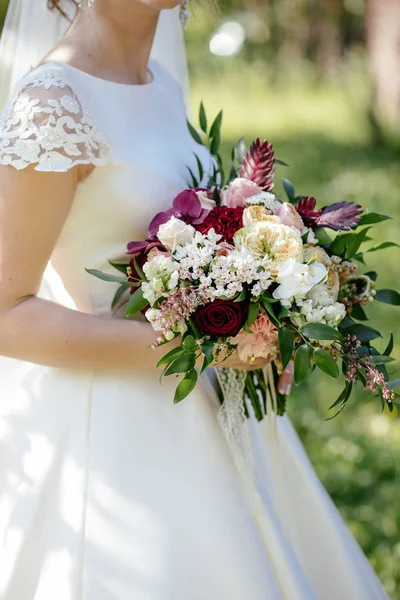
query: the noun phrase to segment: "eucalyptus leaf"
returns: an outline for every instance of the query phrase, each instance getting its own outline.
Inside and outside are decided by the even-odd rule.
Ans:
[[[118,304],[124,293],[127,289],[127,286],[125,285],[121,285],[117,290],[112,301],[111,308],[114,309]]]
[[[108,260],[108,263],[116,269],[121,272],[127,275],[127,268],[129,265],[129,263],[117,263],[110,260]]]
[[[187,372],[185,376],[179,384],[176,389],[174,400],[175,405],[183,400],[192,392],[196,385],[198,380],[198,374],[195,369],[191,369],[191,370]]]
[[[131,296],[127,304],[126,309],[126,315],[127,317],[135,314],[139,312],[145,308],[150,303],[144,298],[142,288],[138,288]]]
[[[284,178],[283,177],[282,181],[285,192],[288,198],[292,204],[295,199],[295,189],[293,185],[288,179]]]
[[[118,275],[114,275],[102,272],[102,271],[94,269],[89,269],[85,268],[86,271],[90,274],[101,280],[111,282],[121,283],[126,283],[126,278],[122,278],[122,277]]]

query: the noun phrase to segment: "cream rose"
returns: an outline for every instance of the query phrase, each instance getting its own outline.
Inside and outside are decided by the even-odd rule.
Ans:
[[[183,246],[193,240],[195,233],[195,229],[181,220],[173,216],[169,220],[169,221],[161,225],[158,230],[157,237],[164,246],[172,252],[175,250],[177,245]]]
[[[266,207],[259,205],[254,205],[244,209],[243,215],[243,224],[245,228],[257,222],[264,221],[280,224],[279,218],[275,216],[270,214]]]
[[[247,252],[256,258],[275,277],[283,264],[292,259],[298,262],[302,262],[302,242],[300,232],[293,228],[280,224],[272,223],[265,221],[259,221],[248,227],[243,228],[236,233],[234,239],[234,243],[237,250]]]

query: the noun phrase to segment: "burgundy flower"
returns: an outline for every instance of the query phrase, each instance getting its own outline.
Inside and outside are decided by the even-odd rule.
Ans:
[[[318,218],[322,215],[322,210],[315,211],[317,200],[313,197],[303,197],[299,202],[296,207],[297,212],[300,214],[306,227],[316,228],[318,226],[316,225]]]
[[[194,313],[193,318],[196,325],[199,330],[206,335],[219,336],[236,336],[243,327],[247,319],[248,313],[248,307],[246,303],[220,300],[215,301],[201,307]]]
[[[312,197],[304,197],[299,202],[296,208],[298,212],[301,216],[306,226],[315,229],[319,227],[326,227],[337,231],[341,230],[346,231],[357,225],[360,220],[361,216],[363,210],[361,206],[354,203],[345,201],[337,203],[324,207],[320,210],[315,210],[317,200]]]
[[[216,233],[222,235],[223,240],[232,245],[234,234],[243,227],[243,215],[244,207],[239,207],[231,208],[224,206],[218,206],[210,211],[208,215],[200,225],[196,226],[196,229],[205,235],[213,227]]]
[[[359,223],[363,210],[361,206],[352,202],[342,201],[344,202],[335,203],[322,209],[322,213],[317,222],[318,227],[327,227],[337,231],[342,230],[346,231],[355,226]]]
[[[274,150],[272,144],[266,140],[262,142],[259,137],[251,146],[242,164],[240,172],[240,176],[252,181],[265,191],[271,192],[274,186],[275,164]]]
[[[172,208],[166,211],[160,212],[154,217],[149,226],[149,236],[156,236],[160,225],[164,224],[173,216],[184,221],[188,224],[196,225],[202,223],[209,211],[203,208],[195,190],[187,189],[182,192],[174,199]]]

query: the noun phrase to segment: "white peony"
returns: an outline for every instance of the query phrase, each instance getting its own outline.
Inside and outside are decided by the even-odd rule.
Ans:
[[[179,280],[178,264],[171,258],[160,255],[155,257],[152,261],[148,262],[142,267],[148,281],[142,283],[142,287],[143,295],[151,306],[159,298],[168,296],[176,292]]]
[[[341,302],[337,302],[327,306],[316,305],[311,299],[305,301],[301,308],[301,315],[303,316],[302,323],[304,325],[304,321],[308,323],[323,323],[336,328],[346,315],[346,308]]]
[[[294,301],[301,303],[313,287],[317,285],[327,277],[327,268],[322,264],[316,262],[310,265],[298,263],[295,259],[292,259],[280,268],[277,276],[277,280],[280,285],[276,289],[273,293],[274,298],[281,301],[283,305],[290,306]]]
[[[247,252],[260,262],[260,263],[266,270],[270,271],[272,276],[276,276],[282,266],[289,261],[301,262],[302,258],[302,251],[303,247],[300,233],[297,229],[280,224],[264,221],[260,221],[241,229],[234,235],[234,243],[237,250]]]
[[[270,214],[276,214],[277,211],[281,204],[277,199],[275,195],[271,193],[262,191],[262,192],[250,197],[245,200],[245,206],[259,205],[264,206],[268,210]]]
[[[195,233],[195,229],[190,225],[179,219],[173,216],[167,222],[161,225],[158,230],[157,236],[162,244],[173,253],[178,245],[183,246],[187,243],[189,243],[193,240]]]

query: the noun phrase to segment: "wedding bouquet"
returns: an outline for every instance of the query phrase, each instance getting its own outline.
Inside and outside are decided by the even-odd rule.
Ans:
[[[317,368],[332,378],[338,378],[341,370],[345,380],[343,392],[332,406],[341,411],[348,401],[355,383],[360,381],[366,390],[376,392],[383,404],[393,408],[395,382],[390,382],[386,365],[392,361],[393,336],[382,354],[370,343],[381,336],[377,330],[365,324],[367,317],[365,308],[374,301],[400,305],[400,295],[392,290],[377,290],[377,272],[360,272],[367,254],[397,245],[391,242],[365,247],[370,241],[371,226],[390,218],[376,213],[363,213],[361,206],[351,202],[341,202],[319,208],[315,197],[296,197],[294,187],[287,179],[282,180],[288,201],[284,201],[273,192],[276,165],[286,165],[275,158],[273,145],[258,138],[247,151],[242,138],[232,153],[231,169],[227,178],[219,151],[221,136],[222,111],[208,130],[204,105],[200,107],[200,124],[204,137],[189,124],[192,135],[198,143],[209,145],[214,167],[206,182],[203,167],[198,159],[198,175],[190,170],[191,186],[175,198],[171,208],[154,216],[145,240],[128,242],[126,254],[132,256],[125,265],[111,263],[124,274],[120,276],[87,269],[90,273],[102,279],[120,283],[113,302],[115,308],[128,288],[131,293],[126,305],[126,315],[130,316],[141,311],[158,334],[157,346],[179,337],[179,343],[158,362],[164,374],[181,376],[174,398],[175,403],[182,401],[196,386],[198,374],[212,364],[220,364],[236,350],[241,360],[251,362],[258,358],[271,359],[270,372],[275,379],[294,361],[294,381],[297,386]],[[265,370],[247,371],[243,397],[250,400],[257,418],[261,420],[267,411]],[[276,413],[284,414],[286,398],[274,391]]]

